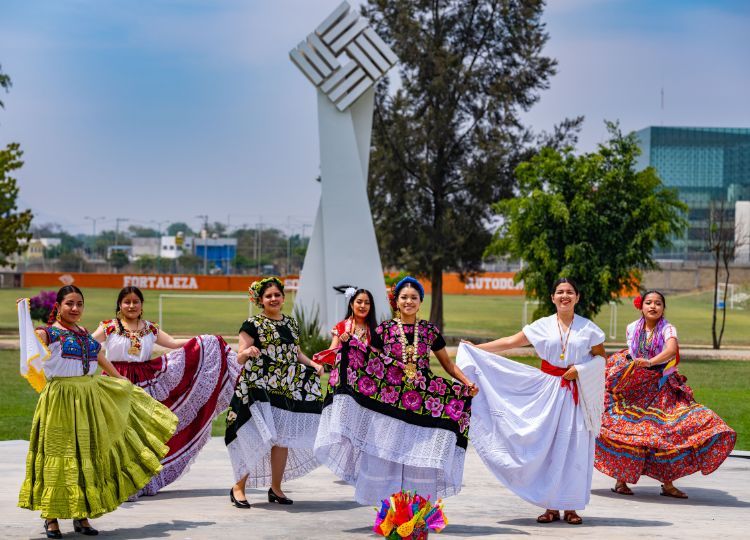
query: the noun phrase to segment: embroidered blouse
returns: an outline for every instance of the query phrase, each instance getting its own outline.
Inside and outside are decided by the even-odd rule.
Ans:
[[[569,338],[564,332],[562,339],[556,315],[551,315],[537,320],[523,327],[523,332],[540,358],[555,366],[564,368],[572,364],[581,364],[589,361],[593,358],[590,351],[592,347],[604,343],[606,337],[603,331],[591,321],[576,314],[569,330]],[[567,341],[564,358],[560,359],[563,348],[562,343],[564,337]]]
[[[48,341],[47,347],[51,354],[50,358],[43,362],[42,368],[47,379],[58,377],[75,377],[85,375],[94,375],[98,367],[97,356],[102,346],[82,327],[81,332],[77,332],[52,326],[47,327],[41,327],[47,335]]]
[[[255,346],[260,350],[262,355],[266,355],[278,361],[297,362],[299,349],[299,326],[296,320],[284,314],[281,320],[275,320],[267,317],[261,313],[250,318],[243,323],[240,330],[253,338]]]
[[[418,333],[419,339],[416,347],[417,369],[424,370],[429,368],[430,351],[438,351],[445,347],[446,343],[437,326],[426,320],[418,320]],[[400,340],[400,332],[397,322],[393,319],[382,322],[376,329],[371,339],[372,347],[382,350],[386,355],[399,360],[403,360],[402,344]],[[414,324],[402,324],[407,343],[414,345],[416,336]]]
[[[352,336],[356,336],[359,341],[367,345],[369,345],[371,341],[371,333],[368,327],[363,331],[357,328],[353,332],[352,330],[356,323],[351,317],[341,321],[335,325],[331,331],[331,335],[339,337],[343,334],[347,333]]]
[[[677,339],[677,329],[671,324],[666,324],[662,330],[663,342],[666,343],[671,338]],[[631,340],[640,320],[640,319],[628,324],[626,331],[626,342],[630,345]],[[641,357],[649,359],[651,358],[647,350],[641,351],[633,351],[629,345],[629,353],[633,359]],[[646,337],[644,345],[648,346],[653,336],[653,332]]]
[[[158,336],[159,329],[157,324],[144,320],[145,326],[136,332],[121,334],[117,319],[101,321],[100,325],[104,331],[106,338],[103,344],[107,359],[111,361],[144,362],[151,359],[153,348]],[[139,344],[134,348],[134,341]],[[129,336],[133,336],[134,340]]]

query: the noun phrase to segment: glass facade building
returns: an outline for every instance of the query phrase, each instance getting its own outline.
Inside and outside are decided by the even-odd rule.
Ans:
[[[750,200],[750,128],[651,127],[636,132],[640,145],[639,170],[653,165],[664,184],[678,190],[679,198],[688,205],[689,228],[683,237],[675,239],[673,246],[667,250],[657,250],[656,257],[662,259],[703,259],[711,257],[704,248],[711,204],[724,201],[728,226],[733,226],[735,202]]]

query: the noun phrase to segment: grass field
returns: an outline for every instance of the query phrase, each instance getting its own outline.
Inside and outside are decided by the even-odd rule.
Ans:
[[[737,449],[750,450],[750,362],[716,361],[689,360],[680,364],[680,371],[686,375],[698,401],[715,410],[738,434]],[[18,352],[11,350],[0,350],[0,393],[3,397],[0,413],[0,440],[28,439],[31,422],[38,395],[18,373]],[[223,414],[214,421],[213,434],[219,436],[224,434],[224,419]],[[535,360],[518,359],[523,362],[535,365]],[[435,369],[437,373],[446,376],[440,369]]]
[[[448,295],[445,299],[445,333],[450,336],[481,338],[497,337],[518,332],[522,325],[524,297],[491,297]],[[248,302],[240,298],[222,299],[183,298],[164,298],[163,328],[170,334],[190,336],[202,333],[220,334],[230,338],[236,335],[241,322],[248,316]],[[668,298],[667,318],[677,327],[682,345],[710,346],[711,342],[711,293],[676,295]],[[110,289],[87,289],[86,293],[86,310],[82,321],[92,331],[100,321],[114,316],[117,291]],[[750,309],[727,311],[727,324],[723,341],[723,346],[750,346]],[[605,306],[595,321],[608,335],[607,342],[623,342],[625,326],[638,316],[629,300],[617,307],[617,322],[613,339],[610,334],[610,306]],[[0,293],[0,332],[15,333],[17,325],[14,299],[23,296],[34,296],[39,290],[3,289]],[[145,291],[145,315],[151,320],[158,322],[158,299],[161,291]],[[421,312],[426,316],[429,312],[430,298],[428,294]],[[529,317],[535,306],[528,304]],[[290,311],[292,302],[285,307]]]

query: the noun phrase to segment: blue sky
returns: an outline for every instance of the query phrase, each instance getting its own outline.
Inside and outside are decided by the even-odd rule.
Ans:
[[[92,223],[84,217],[107,216],[96,227],[113,229],[115,217],[129,218],[133,224],[155,226],[154,221],[186,221],[197,228],[200,214],[232,225],[265,223],[299,232],[313,221],[319,195],[317,126],[314,90],[288,59],[288,52],[338,4],[340,0],[0,0],[0,65],[13,81],[11,92],[1,97],[7,107],[0,111],[0,143],[21,142],[26,163],[17,175],[21,189],[21,206],[33,209],[38,223],[55,222],[72,232],[90,232]],[[525,120],[537,129],[549,129],[564,116],[586,115],[579,149],[592,150],[604,137],[603,119],[619,120],[626,131],[651,125],[750,126],[748,51],[750,47],[750,2],[716,0],[551,0],[544,17],[551,37],[545,52],[559,60],[559,72]]]

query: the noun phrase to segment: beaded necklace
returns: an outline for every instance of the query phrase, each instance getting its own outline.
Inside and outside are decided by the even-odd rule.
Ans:
[[[399,332],[398,338],[402,348],[402,363],[404,364],[404,368],[403,368],[406,379],[411,380],[416,376],[417,372],[416,357],[417,345],[419,338],[419,320],[415,318],[414,329],[414,341],[412,345],[408,343],[401,318],[399,316],[396,321]]]
[[[560,322],[559,316],[556,317],[556,320],[560,337],[561,349],[560,360],[564,360],[565,358],[569,337],[572,332],[572,328],[575,316],[575,314],[568,327],[568,331],[563,342],[563,334]]]
[[[352,316],[346,321],[345,328],[346,332],[355,337],[361,342],[369,344],[370,340],[370,331],[366,324],[364,327],[358,327],[356,324],[356,319]]]
[[[130,340],[131,344],[128,350],[128,354],[132,356],[140,356],[140,352],[142,348],[141,338],[151,332],[147,323],[143,329],[132,331],[125,327],[125,326],[120,318],[120,325],[126,337]]]

